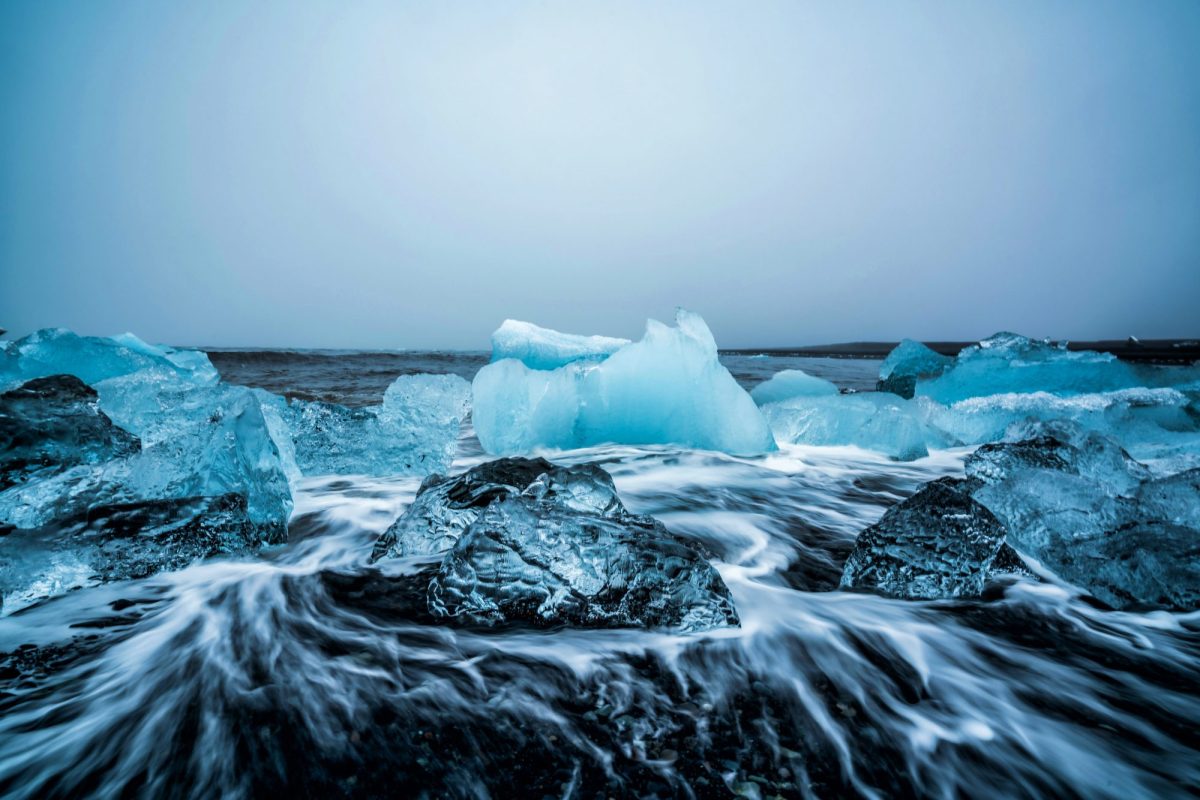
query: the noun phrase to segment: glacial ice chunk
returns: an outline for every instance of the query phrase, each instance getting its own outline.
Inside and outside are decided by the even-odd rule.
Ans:
[[[293,400],[285,409],[277,408],[290,432],[296,465],[303,474],[425,475],[447,469],[455,454],[461,423],[470,408],[470,386],[463,378],[453,375],[418,374],[401,376],[386,390],[382,406],[354,408],[316,401]]]
[[[481,369],[473,382],[473,423],[481,443],[489,454],[519,454],[539,447],[572,448],[611,442],[629,444],[676,444],[740,454],[762,453],[777,448],[758,406],[718,361],[716,343],[700,316],[679,309],[675,328],[650,320],[643,340],[624,346],[600,362],[575,361],[552,370],[534,370],[514,358],[499,360]]]
[[[801,370],[782,370],[751,390],[751,396],[758,405],[786,400],[795,397],[806,397],[836,395],[838,391],[836,385],[831,382],[808,374]]]
[[[627,345],[631,344],[630,340],[603,336],[587,336],[568,334],[540,327],[531,323],[508,319],[492,334],[492,362],[511,358],[520,361],[531,369],[552,370],[577,360],[601,360]]]
[[[55,375],[35,379],[0,395],[0,491],[27,480],[40,479],[74,466],[100,463],[134,454],[140,450],[139,438],[113,424],[110,418],[99,410],[97,393],[76,377],[69,375]]]
[[[429,587],[429,610],[435,615],[483,624],[523,622],[539,626],[568,625],[583,627],[640,627],[695,631],[739,624],[728,590],[719,575],[696,550],[674,537],[655,519],[626,513],[608,516],[579,511],[554,500],[525,494],[489,505],[469,527],[446,556]]]
[[[1089,351],[1069,351],[1063,346],[1010,333],[999,333],[973,346],[964,348],[942,374],[932,379],[918,381],[916,394],[930,397],[944,404],[955,403],[968,398],[1002,394],[1040,392],[1061,396],[1106,392],[1138,386],[1163,387],[1186,373],[1167,370],[1137,370],[1108,353]]]
[[[79,336],[65,329],[41,329],[8,345],[0,354],[0,390],[11,388],[33,378],[59,374],[71,374],[92,386],[102,380],[156,367],[171,372],[179,379],[196,384],[214,384],[220,377],[204,353],[150,345],[129,333],[113,338]]]
[[[845,565],[841,583],[842,589],[863,589],[902,599],[931,599],[980,597],[987,583],[1002,574],[1026,574],[1019,557],[1006,543],[1006,528],[990,511],[970,497],[968,481],[944,478],[926,484],[913,496],[889,509],[879,521],[861,532]]]
[[[559,467],[541,458],[532,459],[516,457],[489,461],[452,478],[436,474],[426,478],[409,508],[377,541],[372,558],[437,554],[449,550],[489,504],[526,492],[541,499],[555,500],[567,508],[607,516],[625,514],[610,476],[599,467],[589,464],[572,467]]]
[[[1044,567],[1114,607],[1163,607],[1190,611],[1200,603],[1200,468],[1158,479],[1105,436],[1078,433],[1072,443],[1049,435],[1030,440],[983,445],[967,461],[967,474],[981,484],[972,495],[1006,525],[1012,546],[1038,560]]]
[[[945,438],[916,414],[911,403],[890,393],[870,392],[844,395],[797,397],[763,406],[762,411],[770,424],[778,441],[796,444],[835,446],[852,445],[881,452],[896,460],[909,461],[928,455],[928,445],[944,445]]]
[[[890,392],[905,398],[913,398],[917,381],[922,378],[927,379],[939,376],[953,360],[936,352],[922,343],[911,339],[904,339],[890,352],[881,365],[877,387],[881,391]]]

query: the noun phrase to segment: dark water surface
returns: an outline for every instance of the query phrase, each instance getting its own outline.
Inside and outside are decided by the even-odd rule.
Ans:
[[[927,479],[961,472],[965,450],[943,451],[904,465],[858,449],[789,447],[766,457],[740,458],[670,447],[604,447],[544,454],[560,463],[598,461],[611,473],[626,505],[709,547],[738,607],[741,628],[681,636],[634,630],[483,630],[431,624],[411,576],[429,568],[428,559],[402,559],[378,568],[367,564],[374,540],[412,500],[420,478],[308,477],[298,487],[289,543],[256,560],[209,561],[172,574],[85,589],[0,619],[0,796],[9,797],[702,797],[1196,797],[1200,786],[1200,615],[1119,613],[1097,609],[1068,587],[1025,581],[1002,585],[983,601],[906,602],[834,591],[855,534]],[[213,359],[228,380],[354,405],[377,402],[388,382],[405,371],[454,372],[468,378],[485,362],[484,353],[215,353]],[[878,361],[731,356],[724,361],[746,386],[781,368],[802,368],[849,388],[870,388]],[[469,429],[464,430],[456,472],[485,459]]]

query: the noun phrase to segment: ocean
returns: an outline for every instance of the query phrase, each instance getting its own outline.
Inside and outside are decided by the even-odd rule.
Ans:
[[[961,473],[968,448],[949,448],[905,464],[858,448],[790,446],[752,459],[675,447],[606,446],[541,454],[563,465],[596,462],[612,475],[623,503],[709,551],[740,613],[741,626],[684,636],[654,631],[448,627],[424,618],[407,578],[430,565],[419,557],[368,566],[374,540],[411,502],[422,478],[312,477],[299,480],[288,542],[256,560],[210,560],[173,572],[88,588],[0,619],[0,741],[11,742],[0,759],[0,795],[7,797],[633,797],[1195,797],[1200,783],[1200,621],[1197,614],[1113,612],[1058,584],[1018,580],[982,599],[911,602],[835,590],[856,534],[927,480]],[[470,378],[488,359],[484,353],[277,351],[214,351],[210,356],[225,380],[295,397],[359,406],[380,402],[384,388],[399,374],[440,371]],[[879,360],[726,355],[721,360],[747,389],[783,368],[800,368],[856,392],[873,390]],[[452,473],[487,460],[467,424]]]

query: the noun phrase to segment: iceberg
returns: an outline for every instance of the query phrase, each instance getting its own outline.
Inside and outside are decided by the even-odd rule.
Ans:
[[[1093,351],[1068,351],[1064,345],[1056,345],[1010,333],[998,333],[974,346],[964,348],[942,374],[928,380],[917,380],[916,394],[926,396],[946,405],[973,397],[1018,393],[1043,392],[1059,396],[1100,393],[1136,387],[1166,387],[1195,380],[1197,375],[1195,368],[1136,367],[1121,361],[1111,354]]]
[[[869,392],[843,395],[797,397],[764,405],[762,410],[778,441],[796,444],[835,446],[852,445],[881,452],[896,460],[909,461],[928,456],[928,445],[946,445],[946,437],[925,422],[914,409],[912,403],[889,393]]]
[[[922,343],[911,339],[904,339],[890,352],[881,365],[879,373],[878,390],[890,392],[907,399],[914,397],[917,379],[928,379],[938,376],[952,363],[952,359],[937,353]]]
[[[100,463],[131,455],[139,451],[141,446],[137,437],[113,424],[112,420],[99,409],[98,394],[77,378],[69,375],[55,375],[34,379],[17,388],[0,394],[0,491],[26,481],[44,478],[75,466]]]
[[[601,360],[627,345],[631,344],[630,340],[612,337],[572,335],[540,327],[531,323],[508,319],[492,334],[492,361],[516,359],[532,369],[551,370],[579,360]]]
[[[1002,575],[1027,574],[1019,556],[1006,543],[1006,528],[990,511],[970,496],[968,481],[945,478],[925,484],[916,494],[889,509],[879,521],[861,532],[845,565],[840,585],[843,589],[866,590],[901,599],[973,598],[981,596],[987,583]]]
[[[540,481],[539,496],[557,499],[567,508],[611,517],[623,510],[610,476],[600,468],[590,464],[567,468],[557,466],[542,458],[533,459],[516,457],[489,461],[453,478],[435,474],[426,478],[409,508],[376,542],[372,560],[389,557],[439,554],[449,550],[488,505],[499,500],[519,495]]]
[[[488,453],[506,455],[525,453],[538,447],[573,448],[605,443],[642,444],[675,444],[739,454],[755,454],[777,449],[769,427],[752,399],[718,361],[716,343],[700,316],[678,309],[675,328],[650,320],[643,340],[623,346],[601,361],[574,361],[552,370],[532,369],[518,359],[506,358],[485,366],[474,378],[472,419],[481,444]]]
[[[506,485],[459,536],[443,560],[428,589],[429,610],[434,616],[483,625],[522,623],[543,626],[662,628],[687,632],[739,624],[729,592],[717,571],[692,547],[670,534],[656,519],[629,513],[621,504],[606,472],[590,464],[582,467],[556,468],[538,477],[521,494],[511,495]],[[526,462],[514,465],[520,473],[531,464]]]
[[[12,388],[34,378],[63,374],[72,374],[91,386],[103,380],[157,367],[193,384],[215,384],[220,377],[204,353],[150,345],[129,333],[113,338],[79,336],[65,328],[39,330],[11,343],[0,352],[0,390]]]
[[[751,396],[759,406],[769,403],[782,401],[795,397],[829,396],[838,394],[838,388],[831,382],[808,374],[801,370],[782,370],[751,390]]]
[[[286,426],[296,467],[303,474],[427,475],[447,469],[455,454],[461,425],[470,408],[470,384],[457,375],[416,374],[400,376],[386,390],[382,405],[377,407],[353,408],[317,401],[292,400],[287,406],[272,403],[268,416],[278,416]],[[268,426],[278,430],[280,426],[273,421]]]

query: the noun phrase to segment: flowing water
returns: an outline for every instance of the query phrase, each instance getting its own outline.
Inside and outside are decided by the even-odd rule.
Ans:
[[[562,463],[599,461],[613,476],[625,505],[710,548],[741,615],[741,627],[688,636],[630,630],[471,629],[437,624],[425,614],[419,576],[434,562],[419,558],[367,565],[373,542],[413,498],[421,479],[311,478],[300,484],[288,543],[255,560],[205,562],[175,573],[83,590],[0,619],[0,762],[0,795],[13,797],[98,796],[806,797],[1183,797],[1200,795],[1200,614],[1120,613],[1098,609],[1067,587],[1024,580],[999,587],[984,601],[906,602],[835,591],[855,534],[926,480],[961,471],[965,450],[945,451],[905,465],[853,448],[791,448],[753,460],[667,447],[607,447],[544,455]],[[402,371],[454,371],[469,377],[485,360],[482,355],[222,353],[213,358],[228,379],[290,393],[362,405]],[[730,357],[725,362],[747,386],[782,368],[800,367],[852,389],[870,388],[878,361]],[[456,472],[487,459],[469,430],[464,430]]]

